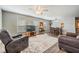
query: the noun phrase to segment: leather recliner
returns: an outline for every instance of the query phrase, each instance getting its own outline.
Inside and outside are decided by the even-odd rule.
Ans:
[[[16,40],[11,40],[15,38],[12,38],[6,30],[1,30],[0,35],[0,40],[2,41],[5,46],[6,53],[18,53],[22,51],[23,50],[28,47],[28,37],[23,37]],[[17,36],[16,35],[16,37],[17,37]]]
[[[75,33],[67,33],[66,36],[61,35],[58,39],[59,46],[60,50],[62,47],[65,51],[73,53],[79,53],[79,38],[76,38],[77,34]]]

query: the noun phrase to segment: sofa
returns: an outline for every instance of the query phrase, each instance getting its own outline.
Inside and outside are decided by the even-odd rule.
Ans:
[[[58,40],[58,44],[60,49],[64,49],[66,52],[75,53],[79,53],[79,38],[77,38],[78,34],[74,33],[67,32],[67,33],[68,34],[59,36]]]

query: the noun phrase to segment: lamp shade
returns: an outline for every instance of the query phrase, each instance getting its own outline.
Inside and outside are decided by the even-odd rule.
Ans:
[[[64,26],[64,22],[61,23],[61,28],[65,27]]]

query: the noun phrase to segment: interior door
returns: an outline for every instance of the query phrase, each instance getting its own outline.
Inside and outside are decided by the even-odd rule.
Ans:
[[[79,17],[76,17],[75,20],[75,27],[76,33],[79,33]]]

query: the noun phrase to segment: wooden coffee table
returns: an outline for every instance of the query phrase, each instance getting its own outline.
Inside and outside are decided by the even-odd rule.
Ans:
[[[32,36],[36,36],[36,32],[34,31],[30,32],[26,32],[22,33],[23,36],[27,36],[31,37]]]

